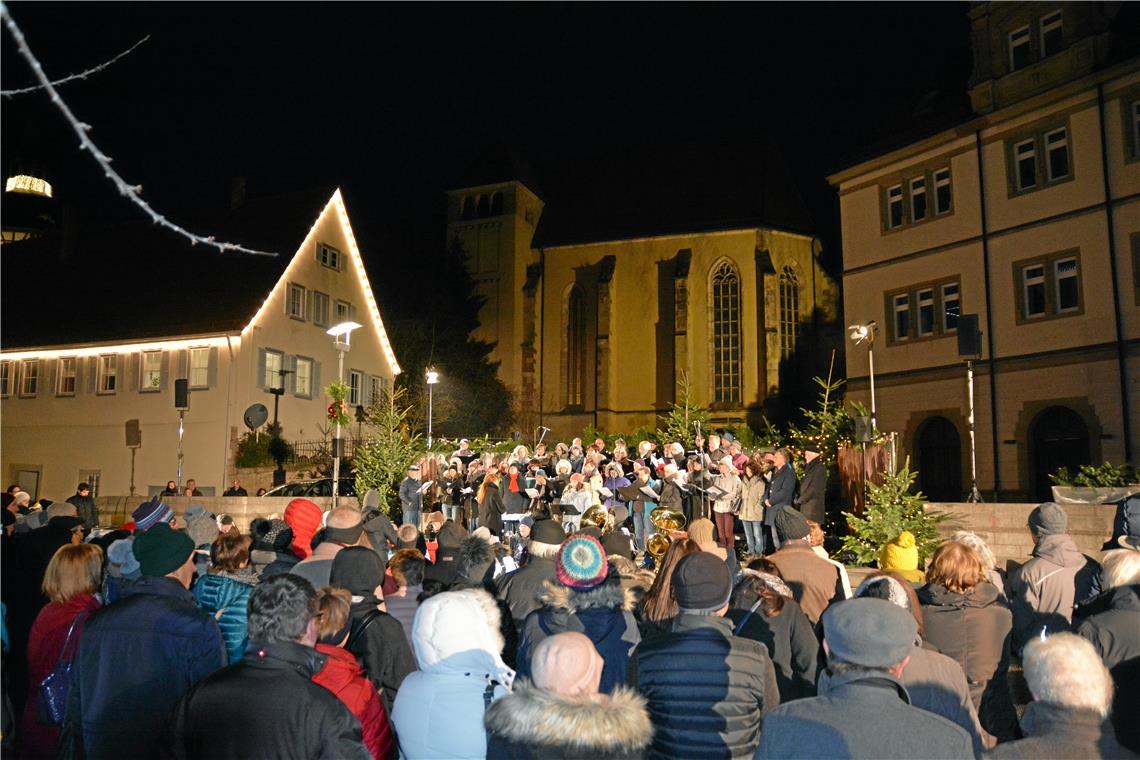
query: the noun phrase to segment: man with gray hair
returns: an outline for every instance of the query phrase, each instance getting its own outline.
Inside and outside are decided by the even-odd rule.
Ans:
[[[324,530],[324,538],[309,557],[294,565],[289,572],[306,579],[316,588],[328,587],[333,560],[340,550],[349,546],[371,546],[362,521],[362,512],[352,507],[338,507],[328,513]]]
[[[1034,546],[1031,559],[1010,574],[1007,592],[1011,602],[1013,617],[1013,647],[1018,650],[1044,630],[1050,633],[1068,630],[1075,605],[1093,596],[1099,569],[1098,562],[1080,552],[1068,532],[1068,515],[1060,505],[1048,501],[1035,508],[1027,519]]]
[[[857,598],[834,605],[823,615],[824,649],[828,657],[828,676],[816,697],[791,701],[766,715],[757,758],[899,758],[973,758],[975,754],[970,737],[964,729],[946,719],[911,705],[908,692],[899,680],[910,659],[918,627],[914,615],[884,599]]]
[[[1133,756],[1115,738],[1113,728],[1108,718],[1113,698],[1113,679],[1092,644],[1083,638],[1072,633],[1060,633],[1028,642],[1023,652],[1022,661],[1026,682],[1035,700],[1028,705],[1020,723],[1026,738],[997,745],[986,757],[1000,759],[1033,758],[1120,758]]]
[[[202,680],[181,699],[170,720],[167,740],[162,743],[166,756],[189,759],[226,757],[369,758],[370,754],[363,744],[360,724],[346,706],[330,691],[310,680],[324,667],[327,658],[314,649],[318,631],[316,594],[306,579],[283,573],[258,584],[250,595],[248,611],[249,648],[240,663],[229,666]]]

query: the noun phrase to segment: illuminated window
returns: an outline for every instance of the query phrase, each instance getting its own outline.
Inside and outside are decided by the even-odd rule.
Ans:
[[[287,288],[286,307],[286,313],[291,318],[304,321],[305,317],[305,288],[299,285],[290,283]]]
[[[911,216],[911,222],[917,222],[925,219],[927,211],[926,188],[925,178],[920,177],[910,180]]]
[[[578,406],[583,404],[583,390],[585,385],[586,345],[586,318],[583,294],[575,285],[568,294],[566,336],[566,361],[567,369],[566,402],[567,406]]]
[[[1036,149],[1035,141],[1031,139],[1019,142],[1014,147],[1016,167],[1017,189],[1022,190],[1035,186],[1037,182],[1037,172]]]
[[[98,357],[97,370],[97,392],[101,394],[114,394],[117,389],[117,355],[103,355]]]
[[[1010,33],[1008,37],[1009,41],[1009,59],[1011,71],[1016,71],[1030,64],[1032,58],[1030,26],[1024,26]]]
[[[58,396],[74,396],[76,392],[77,372],[78,359],[75,357],[63,357],[58,360],[57,381],[57,387],[56,392]]]
[[[952,197],[951,178],[950,170],[947,168],[934,172],[934,190],[935,214],[939,215],[947,213],[951,210]]]
[[[800,326],[799,311],[799,285],[795,272],[791,267],[785,266],[779,278],[779,323],[782,358],[787,358],[794,352],[798,338]]]
[[[140,392],[154,392],[160,390],[162,378],[162,351],[144,351],[141,356]]]
[[[1040,34],[1040,47],[1042,57],[1052,56],[1063,48],[1063,36],[1062,11],[1058,10],[1041,18],[1039,22]]]
[[[1047,159],[1046,163],[1048,180],[1052,181],[1069,176],[1069,164],[1067,138],[1067,131],[1064,127],[1045,134],[1045,147]]]
[[[888,223],[888,227],[893,229],[902,225],[904,217],[903,214],[903,190],[901,185],[895,185],[887,189]]]
[[[1044,265],[1036,264],[1022,268],[1022,277],[1024,316],[1028,318],[1043,316],[1046,312],[1046,300],[1045,269]]]
[[[908,294],[901,294],[893,297],[893,316],[894,336],[895,340],[905,340],[910,337],[910,303]]]
[[[20,397],[36,397],[38,390],[38,375],[39,361],[35,359],[31,359],[22,361],[21,370],[21,374]]]
[[[210,348],[205,347],[189,349],[189,387],[193,389],[200,389],[207,388],[209,384],[209,360]]]
[[[302,397],[311,398],[312,394],[313,364],[313,360],[307,358],[297,357],[295,366],[294,383],[295,394]]]
[[[960,285],[956,282],[944,284],[942,288],[942,310],[943,318],[942,329],[944,333],[956,331],[961,314]]]
[[[280,373],[283,366],[283,352],[266,349],[264,356],[265,356],[262,376],[262,386],[267,389],[281,387],[281,381],[282,377]]]
[[[336,270],[341,270],[343,258],[339,250],[325,243],[317,243],[317,260],[324,266]]]
[[[349,391],[347,399],[347,403],[351,406],[355,406],[361,404],[361,393],[363,386],[363,373],[358,370],[350,370],[349,375]]]
[[[312,316],[314,324],[320,326],[329,326],[330,299],[328,295],[317,291],[313,291],[312,306],[313,312]]]
[[[0,397],[9,397],[11,394],[12,380],[12,363],[9,361],[4,361],[0,363]]]
[[[741,400],[740,280],[735,268],[728,262],[723,262],[713,272],[711,278],[711,290],[713,397],[713,402],[724,404],[739,404]]]

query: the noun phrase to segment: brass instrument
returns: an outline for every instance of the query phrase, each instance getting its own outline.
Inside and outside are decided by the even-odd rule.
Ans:
[[[602,506],[595,505],[588,508],[582,516],[581,521],[583,525],[590,524],[596,527],[604,533],[608,533],[613,527],[611,518],[607,509]]]
[[[646,551],[658,561],[663,557],[673,542],[671,533],[685,527],[687,521],[683,513],[678,510],[660,507],[650,512],[650,520],[658,532],[648,538],[646,545]]]

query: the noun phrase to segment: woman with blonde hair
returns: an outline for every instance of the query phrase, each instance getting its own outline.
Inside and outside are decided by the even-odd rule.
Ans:
[[[1004,574],[997,567],[997,561],[991,549],[979,535],[971,531],[959,530],[950,535],[950,540],[961,543],[971,548],[978,556],[981,561],[988,580],[996,586],[1003,595],[1005,594],[1004,583]]]
[[[982,560],[970,547],[955,541],[945,541],[934,551],[927,573],[927,582],[918,592],[925,623],[925,640],[960,664],[970,684],[970,694],[983,728],[1001,742],[1016,738],[1018,734],[1017,718],[1007,684],[1011,642],[1012,614],[999,590],[987,580]]]
[[[42,589],[50,601],[37,615],[29,636],[28,653],[29,691],[22,718],[21,758],[54,758],[58,755],[60,728],[40,722],[41,681],[62,661],[74,658],[88,618],[102,605],[95,596],[101,585],[103,553],[99,546],[92,544],[68,544],[59,548],[52,557],[45,572]]]

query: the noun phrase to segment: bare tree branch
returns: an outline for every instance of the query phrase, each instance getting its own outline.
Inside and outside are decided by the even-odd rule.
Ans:
[[[149,34],[138,41],[134,45],[105,62],[81,72],[67,76],[51,82],[53,86],[59,86],[75,80],[84,80],[92,75],[100,72],[132,52],[151,38]],[[44,89],[44,85],[35,85],[29,87],[7,90],[0,90],[0,96],[11,98],[18,95],[34,92]]]

